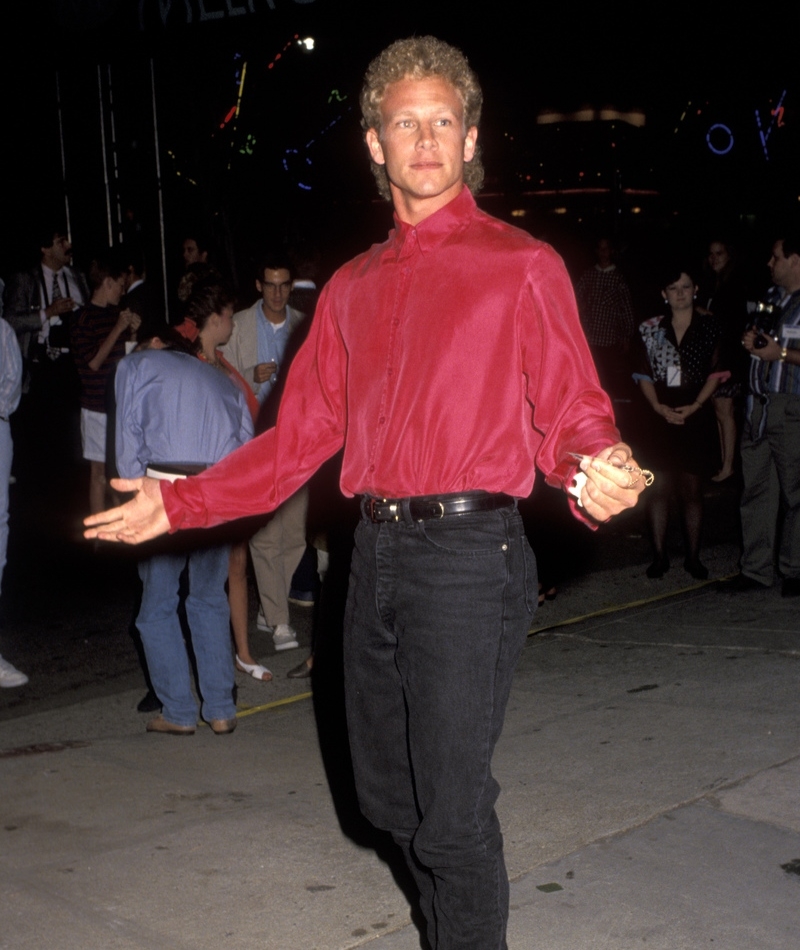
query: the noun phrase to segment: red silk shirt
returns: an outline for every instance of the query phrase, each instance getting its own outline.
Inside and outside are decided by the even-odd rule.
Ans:
[[[320,465],[344,445],[341,486],[343,493],[396,497],[483,490],[523,497],[531,492],[537,465],[551,484],[568,487],[576,470],[568,452],[594,453],[619,440],[610,403],[600,386],[579,322],[571,284],[560,257],[547,245],[479,210],[466,187],[453,201],[414,227],[398,221],[386,242],[375,246],[340,269],[322,292],[308,338],[291,366],[276,425],[198,477],[160,486],[171,528],[210,526],[237,517],[270,511],[297,490]]]

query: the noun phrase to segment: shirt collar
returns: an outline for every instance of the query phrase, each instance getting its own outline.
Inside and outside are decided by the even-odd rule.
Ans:
[[[476,208],[476,203],[469,189],[465,185],[459,194],[446,205],[416,225],[411,225],[401,221],[394,213],[395,229],[392,235],[392,241],[399,257],[405,249],[408,254],[416,242],[423,253],[434,249],[444,242],[453,232],[466,226]]]
[[[289,316],[289,311],[290,309],[287,304],[284,319],[281,323],[276,324],[267,318],[265,312],[264,313],[263,299],[260,299],[257,303],[258,312],[261,316],[266,324],[267,324],[275,331],[276,331],[284,326]]]

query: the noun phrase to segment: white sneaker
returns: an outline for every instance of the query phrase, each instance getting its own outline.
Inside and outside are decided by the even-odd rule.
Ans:
[[[259,607],[256,624],[258,630],[268,633],[273,633],[273,627],[267,624],[265,616],[262,607]]]
[[[9,662],[0,656],[0,688],[8,688],[21,686],[26,684],[29,680],[28,676],[18,670]]]
[[[291,626],[284,624],[277,625],[273,634],[273,640],[275,651],[281,651],[298,648],[299,644],[296,633]]]

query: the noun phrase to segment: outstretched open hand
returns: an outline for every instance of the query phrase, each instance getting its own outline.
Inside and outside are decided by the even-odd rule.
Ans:
[[[154,538],[169,531],[170,526],[163,503],[159,480],[145,477],[136,479],[112,479],[110,483],[112,488],[119,492],[135,492],[134,498],[122,505],[87,517],[84,521],[86,528],[83,534],[86,538],[137,544]]]

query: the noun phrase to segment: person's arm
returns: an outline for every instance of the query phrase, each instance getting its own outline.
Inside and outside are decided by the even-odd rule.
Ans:
[[[5,319],[0,318],[0,418],[7,420],[18,406],[21,393],[22,375],[22,359],[19,345],[14,331]]]
[[[135,397],[139,387],[137,371],[139,368],[135,359],[122,359],[117,367],[114,382],[114,389],[116,405],[115,426],[115,447],[116,467],[122,479],[137,479],[144,475],[147,459],[144,458],[144,432],[141,419],[141,400]]]
[[[709,377],[694,402],[691,405],[678,407],[673,411],[677,414],[684,420],[700,410],[712,396],[721,383],[721,377],[715,374]]]
[[[135,497],[128,504],[85,518],[85,537],[136,543],[182,528],[206,527],[245,516],[269,512],[294,493],[320,465],[342,447],[345,432],[347,359],[332,312],[331,291],[324,290],[308,338],[297,354],[289,373],[276,426],[232,453],[204,473],[172,484],[145,478],[132,481],[112,480],[112,487],[119,491],[136,491]]]
[[[29,273],[25,272],[15,275],[10,281],[4,296],[4,317],[15,331],[19,334],[37,332],[41,330],[44,318],[40,307],[41,299],[41,291],[38,285]]]
[[[676,407],[675,411],[684,419],[688,418],[701,409],[723,382],[730,378],[730,373],[723,364],[722,328],[714,318],[710,316],[708,320],[709,326],[713,328],[716,334],[716,341],[711,354],[709,363],[710,367],[709,374],[704,384],[693,403],[689,405]]]
[[[653,411],[671,424],[680,425],[684,423],[684,418],[681,414],[671,407],[659,401],[655,387],[652,381],[639,375],[637,378],[641,392]]]
[[[534,426],[545,436],[537,454],[537,464],[544,473],[549,484],[568,490],[573,482],[577,467],[570,453],[579,453],[599,462],[585,469],[587,480],[580,493],[581,506],[570,496],[573,513],[581,520],[605,521],[614,514],[634,505],[643,487],[642,480],[629,487],[629,473],[614,467],[626,464],[637,467],[630,450],[620,439],[609,398],[601,388],[579,320],[572,288],[563,263],[551,248],[544,246],[536,252],[518,311],[518,329],[523,349],[523,364],[528,382],[528,396],[534,408]]]
[[[742,341],[743,346],[750,354],[768,362],[777,361],[782,361],[790,365],[800,365],[800,349],[785,348],[771,337],[758,333],[755,329],[750,329],[745,334]],[[767,339],[766,345],[761,348],[756,348],[754,344],[756,339],[760,335]]]
[[[87,360],[87,365],[93,372],[97,372],[107,360],[120,336],[131,328],[137,329],[141,322],[140,318],[133,311],[125,309],[120,313],[116,323],[110,332],[100,344],[92,357]]]

